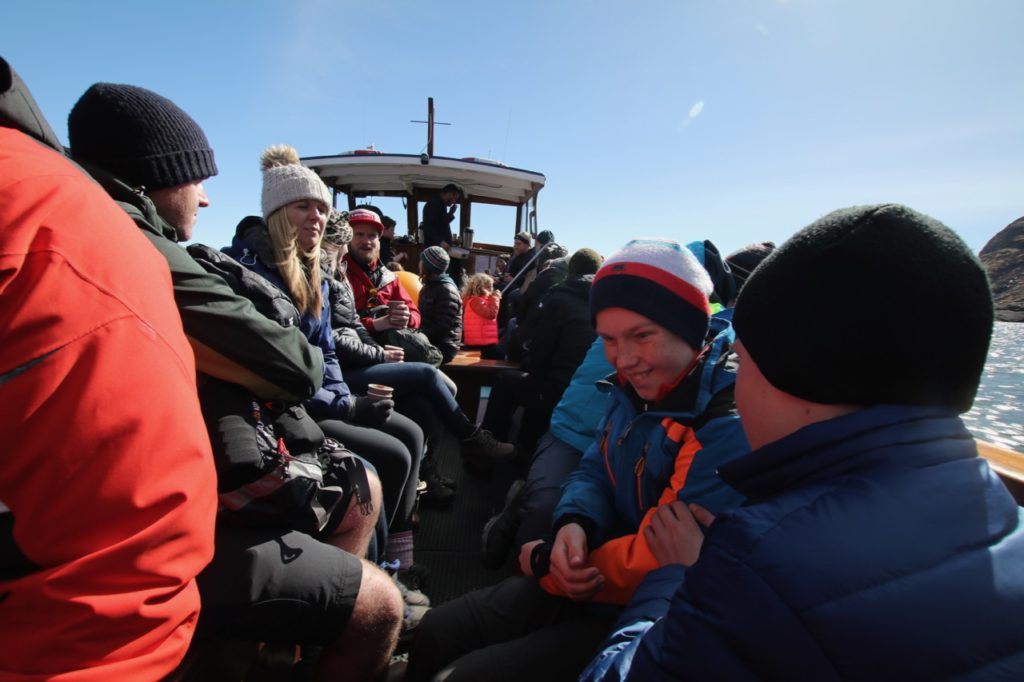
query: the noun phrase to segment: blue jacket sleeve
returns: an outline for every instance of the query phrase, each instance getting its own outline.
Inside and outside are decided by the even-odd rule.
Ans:
[[[592,525],[585,529],[588,534],[588,542],[593,549],[607,539],[606,535],[614,525],[617,514],[614,504],[615,497],[604,459],[608,435],[609,423],[614,423],[614,416],[610,411],[599,424],[598,433],[602,435],[588,447],[581,460],[579,467],[567,478],[562,490],[562,494],[553,516],[555,530],[564,524],[566,517],[582,517],[591,521]]]
[[[334,419],[347,420],[351,411],[352,397],[349,389],[343,378],[340,366],[337,359],[330,321],[330,308],[327,302],[327,293],[325,289],[319,326],[316,333],[315,344],[322,350],[324,363],[324,378],[322,388],[304,404],[310,415],[315,419]]]
[[[581,682],[600,680],[619,682],[627,677],[636,651],[641,639],[659,618],[663,617],[668,610],[673,595],[682,581],[686,568],[681,565],[673,564],[649,573],[637,590],[629,604],[620,616],[613,630],[580,678]]]
[[[648,597],[646,604],[631,605],[623,614],[612,634],[584,675],[583,680],[627,680],[631,682],[682,680],[838,679],[820,644],[809,633],[798,615],[762,576],[766,568],[749,565],[734,550],[739,544],[734,537],[719,540],[726,528],[711,528],[699,561],[683,572],[683,579],[664,610],[656,592]]]

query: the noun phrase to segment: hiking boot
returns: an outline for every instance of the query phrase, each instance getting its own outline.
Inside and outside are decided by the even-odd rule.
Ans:
[[[506,495],[505,504],[502,510],[487,521],[482,532],[482,558],[484,566],[489,569],[497,569],[503,565],[515,543],[516,532],[519,524],[515,507],[517,496],[525,484],[525,480],[516,480],[511,485]]]
[[[426,507],[443,509],[451,506],[454,500],[455,492],[452,488],[445,486],[439,479],[439,475],[435,474],[426,478],[425,477],[426,489],[423,493],[419,494],[419,504]]]
[[[477,459],[484,459],[493,462],[506,462],[515,458],[516,450],[513,444],[498,441],[490,431],[481,427],[471,436],[462,440],[462,453],[463,457],[470,460]]]
[[[438,469],[435,458],[431,457],[421,462],[420,472],[420,476],[423,481],[433,478],[440,484],[453,490],[457,489],[457,484],[456,480],[441,473]]]

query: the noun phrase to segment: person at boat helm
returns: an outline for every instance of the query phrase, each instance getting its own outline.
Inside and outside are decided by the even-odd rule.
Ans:
[[[451,226],[459,202],[466,196],[460,185],[449,183],[443,187],[439,193],[427,201],[424,205],[422,216],[421,227],[423,231],[423,247],[439,246],[449,252],[455,241]],[[464,276],[461,259],[452,258],[448,273],[458,287],[461,287]]]
[[[805,227],[766,258],[745,282],[733,313],[740,363],[735,398],[753,453],[720,466],[721,479],[749,498],[744,506],[716,515],[698,506],[674,502],[659,509],[648,531],[652,549],[664,567],[648,576],[582,680],[661,680],[670,670],[673,679],[1024,680],[1024,513],[983,458],[959,415],[971,407],[984,366],[993,326],[993,305],[985,269],[958,235],[937,221],[901,205],[875,205],[838,210]],[[892,282],[899,282],[902,305],[891,305]]]
[[[424,205],[422,216],[421,227],[423,231],[423,247],[440,246],[448,251],[455,241],[450,227],[459,203],[465,195],[460,186],[453,183],[447,183],[440,192],[428,200]]]
[[[83,94],[67,117],[71,154],[120,205],[169,266],[176,304],[203,386],[240,386],[257,400],[292,403],[312,397],[320,388],[324,377],[323,355],[309,344],[297,325],[285,326],[262,315],[247,298],[235,293],[223,278],[205,271],[177,242],[191,237],[198,209],[208,204],[201,181],[216,173],[213,152],[200,125],[172,101],[146,89],[130,85],[96,83]],[[323,528],[334,533],[322,539],[292,528],[232,526],[218,519],[213,561],[198,577],[202,605],[197,636],[241,638],[261,642],[287,642],[323,645],[318,673],[337,679],[344,675],[369,679],[387,665],[403,616],[403,599],[392,579],[372,562],[361,559],[381,508],[379,480],[368,472],[375,513],[365,515],[353,496],[347,514]],[[224,448],[219,438],[214,449],[220,486],[236,480],[251,481],[252,463],[232,461],[235,448]],[[217,412],[219,405],[203,402],[204,411]],[[216,434],[217,426],[208,418],[207,429]],[[171,432],[185,426],[166,421]],[[224,414],[225,423],[239,415]]]
[[[4,414],[0,430],[5,446],[0,468],[0,673],[3,680],[158,680],[172,673],[188,649],[201,605],[195,578],[213,555],[216,475],[196,393],[195,364],[175,306],[167,267],[125,214],[96,183],[65,157],[63,146],[15,70],[0,57],[0,324],[0,400]]]
[[[658,508],[680,500],[714,507],[720,513],[742,502],[743,497],[720,480],[715,472],[726,462],[749,453],[732,397],[735,378],[732,329],[727,318],[712,318],[708,298],[712,290],[710,278],[692,254],[677,242],[657,239],[634,240],[604,262],[594,278],[589,301],[590,313],[614,371],[601,385],[610,396],[600,438],[591,445],[564,486],[550,537],[525,544],[518,561],[523,574],[434,608],[422,621],[410,654],[407,680],[573,680],[590,660],[620,610],[647,573],[660,565],[648,541],[647,530]]]

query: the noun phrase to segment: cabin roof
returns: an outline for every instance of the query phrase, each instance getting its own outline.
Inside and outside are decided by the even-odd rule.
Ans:
[[[420,155],[400,154],[343,154],[334,156],[303,157],[302,163],[316,172],[330,188],[351,196],[408,196],[420,199],[434,194],[447,184],[453,182],[463,187],[470,202],[519,206],[534,198],[547,180],[543,174],[489,162],[433,156],[424,164]]]

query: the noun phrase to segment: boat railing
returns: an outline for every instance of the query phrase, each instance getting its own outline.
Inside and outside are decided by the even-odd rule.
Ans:
[[[1008,489],[1020,505],[1024,505],[1024,455],[999,445],[990,442],[978,440],[977,445],[979,455],[985,458],[991,467],[1001,478]]]

